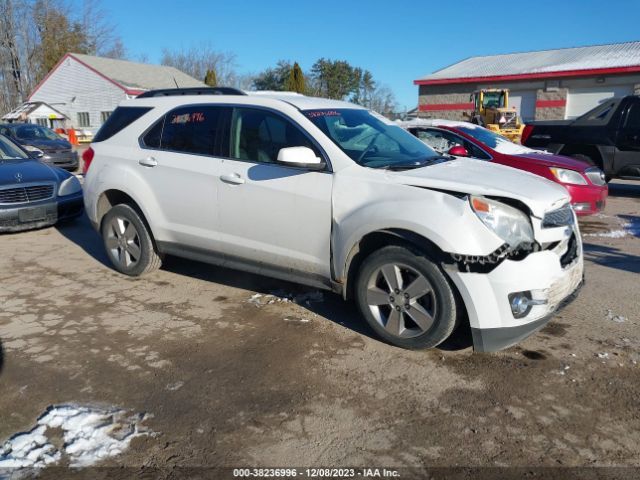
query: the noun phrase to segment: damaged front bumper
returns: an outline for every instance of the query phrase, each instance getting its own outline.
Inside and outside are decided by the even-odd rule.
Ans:
[[[541,328],[549,321],[554,312],[575,294],[582,282],[584,270],[582,252],[582,246],[578,229],[574,227],[567,230],[565,239],[546,249],[532,252],[522,258],[510,258],[506,256],[485,269],[460,268],[460,261],[446,266],[445,270],[458,289],[466,306],[475,350],[485,352],[495,351],[512,346]],[[524,315],[514,314],[509,296],[523,292],[530,300],[530,306]]]

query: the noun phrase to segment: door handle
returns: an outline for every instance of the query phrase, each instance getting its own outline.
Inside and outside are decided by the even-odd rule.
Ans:
[[[244,184],[245,182],[244,178],[242,178],[239,174],[235,173],[231,174],[229,174],[221,175],[220,178],[223,182],[236,185]]]
[[[139,160],[139,164],[143,166],[150,167],[154,167],[159,163],[152,157],[147,157]]]

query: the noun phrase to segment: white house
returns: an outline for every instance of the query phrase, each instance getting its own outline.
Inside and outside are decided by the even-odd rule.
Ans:
[[[69,122],[69,118],[56,109],[43,102],[27,102],[0,118],[1,122],[23,122],[37,124],[54,129],[65,128],[65,125]]]
[[[148,90],[181,87],[201,87],[205,84],[173,67],[138,63],[107,58],[71,53],[67,53],[35,88],[26,103],[42,102],[68,118],[65,127],[87,130],[95,133],[122,100],[134,97]]]

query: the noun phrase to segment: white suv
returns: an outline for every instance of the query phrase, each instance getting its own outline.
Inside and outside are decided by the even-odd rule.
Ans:
[[[561,186],[529,173],[481,161],[442,156],[405,131],[375,113],[349,103],[286,93],[254,94],[225,89],[153,91],[123,103],[102,128],[84,157],[87,170],[84,192],[86,210],[94,227],[100,231],[110,260],[118,271],[135,277],[158,268],[165,253],[267,275],[333,291],[355,299],[366,321],[386,341],[405,348],[429,348],[441,343],[461,324],[471,328],[475,350],[492,351],[509,346],[542,327],[553,313],[581,285],[583,274],[582,243],[568,194]]]

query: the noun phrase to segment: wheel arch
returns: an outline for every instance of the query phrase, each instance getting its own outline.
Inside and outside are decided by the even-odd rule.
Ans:
[[[373,231],[366,234],[352,246],[346,258],[343,273],[343,283],[342,292],[343,298],[348,299],[353,298],[353,287],[355,283],[355,278],[360,266],[366,257],[378,249],[389,245],[408,246],[418,250],[437,264],[441,264],[447,257],[446,253],[431,240],[421,235],[411,231],[400,228],[387,228]]]
[[[102,223],[105,216],[108,211],[115,206],[121,204],[125,204],[131,206],[140,216],[147,229],[151,236],[151,239],[155,246],[155,237],[146,215],[139,202],[132,196],[128,193],[120,189],[112,188],[113,189],[108,189],[101,193],[96,203],[96,217],[97,227],[100,232],[102,229]]]
[[[362,263],[369,255],[378,249],[390,245],[402,246],[417,250],[435,263],[439,267],[449,259],[450,255],[442,250],[436,243],[424,236],[403,228],[389,228],[372,231],[366,234],[352,247],[346,259],[342,289],[342,295],[345,300],[352,300],[354,296],[355,279]],[[457,329],[469,329],[469,310],[458,287],[445,271],[444,276],[450,286],[453,293],[459,315]]]
[[[593,161],[594,165],[604,170],[605,166],[605,156],[597,145],[564,145],[558,153],[565,156],[582,155],[588,157]]]

